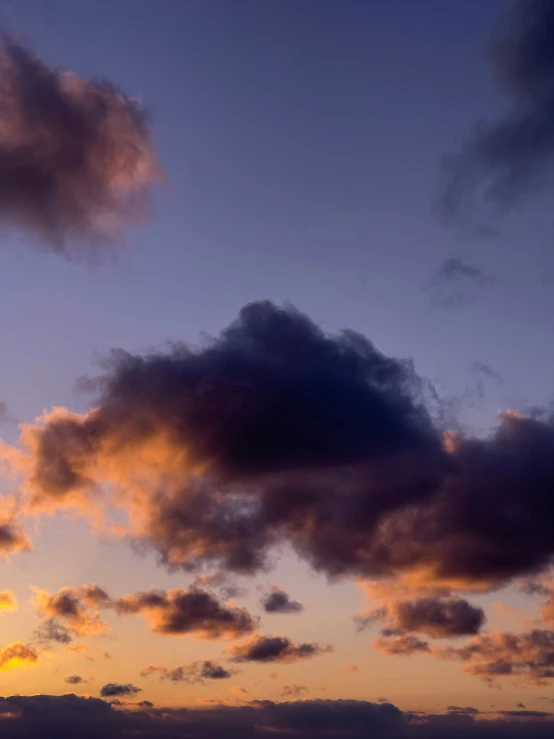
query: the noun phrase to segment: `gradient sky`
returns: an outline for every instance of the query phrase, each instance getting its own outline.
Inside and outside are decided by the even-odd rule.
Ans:
[[[440,157],[457,148],[474,121],[496,115],[504,104],[486,65],[485,42],[494,17],[508,4],[502,0],[293,1],[215,0],[99,0],[89,3],[65,0],[1,2],[0,19],[10,31],[27,36],[47,64],[64,67],[85,78],[105,77],[141,99],[153,115],[155,141],[168,183],[155,190],[155,217],[144,226],[129,229],[115,264],[81,265],[33,248],[32,235],[14,232],[2,234],[2,383],[0,395],[11,413],[0,429],[7,444],[18,440],[17,423],[31,422],[45,410],[59,405],[83,413],[90,399],[75,388],[78,377],[96,373],[98,359],[116,346],[135,353],[218,334],[249,301],[268,299],[279,305],[290,302],[330,333],[349,327],[366,335],[388,356],[413,358],[418,375],[432,381],[441,395],[462,400],[455,412],[475,434],[494,426],[497,412],[511,407],[522,412],[551,403],[553,363],[551,320],[554,309],[551,206],[543,196],[498,221],[497,237],[478,237],[443,228],[432,214]],[[352,619],[372,606],[353,579],[332,583],[287,552],[272,571],[252,578],[231,577],[249,592],[236,603],[261,616],[260,596],[275,583],[305,606],[299,614],[263,614],[263,633],[283,634],[298,642],[334,643],[334,652],[291,664],[244,664],[233,678],[199,685],[139,677],[148,665],[173,667],[204,659],[224,660],[229,642],[153,634],[142,617],[103,613],[111,628],[104,636],[81,639],[92,651],[77,654],[52,646],[36,666],[0,672],[0,689],[4,694],[67,693],[66,676],[78,674],[89,682],[70,687],[74,693],[95,696],[106,682],[141,686],[140,699],[171,706],[218,700],[282,699],[285,685],[305,685],[304,698],[351,698],[374,701],[383,696],[402,709],[439,712],[451,704],[514,710],[518,702],[537,709],[550,688],[513,677],[489,685],[462,670],[462,663],[422,656],[393,657],[372,648],[379,624],[359,633]],[[3,564],[1,587],[16,594],[20,610],[0,616],[0,644],[30,640],[39,620],[29,585],[52,592],[95,582],[115,598],[140,591],[189,587],[195,575],[162,569],[152,554],[137,555],[127,544],[92,534],[88,521],[58,513],[31,530],[34,552],[16,554]],[[469,598],[488,611],[487,629],[524,630],[539,614],[540,599],[509,589]],[[491,280],[440,277],[440,265],[452,257],[477,267]]]

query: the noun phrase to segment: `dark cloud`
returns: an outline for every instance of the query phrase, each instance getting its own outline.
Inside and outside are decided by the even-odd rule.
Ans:
[[[428,714],[404,713],[391,704],[380,704],[351,700],[311,700],[276,703],[269,701],[257,701],[236,706],[219,705],[213,708],[187,709],[156,708],[147,702],[134,703],[132,711],[122,706],[116,707],[100,699],[65,696],[14,696],[0,699],[0,714],[11,717],[2,721],[2,739],[88,739],[124,739],[132,735],[136,739],[182,739],[185,735],[201,739],[224,736],[228,739],[247,739],[272,735],[285,735],[290,739],[318,739],[322,736],[345,739],[366,739],[369,735],[388,739],[462,739],[551,739],[554,714],[526,711],[504,712],[482,719],[470,713]]]
[[[174,682],[180,682],[201,683],[207,680],[214,680],[227,679],[232,677],[233,673],[225,668],[217,662],[213,660],[204,660],[202,661],[196,661],[186,665],[171,669],[163,666],[150,666],[141,672],[141,677],[146,677],[153,674],[159,674],[160,678]]]
[[[65,678],[64,681],[69,684],[74,685],[78,684],[85,683],[88,681],[78,675],[73,675]]]
[[[501,19],[494,31],[490,49],[490,58],[494,74],[502,91],[509,98],[509,107],[504,116],[493,122],[480,124],[474,128],[460,152],[445,159],[438,206],[441,216],[448,222],[471,219],[475,212],[502,212],[543,184],[547,175],[551,173],[554,150],[554,7],[550,0],[515,0],[507,17]]]
[[[250,633],[258,627],[258,621],[244,608],[222,604],[211,594],[199,589],[193,588],[188,590],[176,589],[165,591],[156,590],[123,596],[115,602],[116,611],[120,614],[128,614],[143,613],[150,621],[154,632],[167,635],[193,634],[199,638],[209,639],[232,638]]]
[[[308,659],[334,650],[332,645],[321,645],[314,643],[295,643],[286,637],[276,636],[266,637],[268,636],[255,635],[247,642],[231,647],[228,651],[233,662],[261,662],[265,663],[274,662],[290,663],[303,659]]]
[[[554,486],[554,419],[525,418],[507,411],[488,437],[448,434],[434,426],[421,401],[421,385],[410,363],[382,356],[366,338],[349,331],[332,338],[292,308],[281,309],[267,302],[248,305],[221,337],[199,350],[182,347],[146,357],[117,353],[98,382],[99,406],[84,416],[57,412],[26,432],[25,440],[34,459],[34,473],[28,487],[34,509],[81,505],[88,511],[103,482],[116,489],[109,501],[129,512],[137,546],[156,550],[168,568],[216,565],[231,571],[254,572],[268,565],[276,545],[289,544],[317,570],[332,576],[373,577],[425,570],[427,579],[456,582],[456,587],[493,586],[547,567],[554,553],[554,520],[551,491]]]
[[[470,706],[462,706],[449,705],[447,708],[447,712],[450,713],[476,715],[480,713],[478,709]]]
[[[466,663],[465,672],[482,678],[490,682],[507,677],[519,676],[536,684],[544,684],[554,677],[554,632],[546,629],[534,629],[528,632],[513,633],[509,632],[500,632],[493,634],[484,634],[476,637],[462,647],[450,647],[436,651],[433,656],[444,659],[458,659]]]
[[[403,601],[396,603],[394,617],[400,629],[410,632],[418,632],[434,638],[452,637],[477,634],[485,622],[485,615],[483,609],[472,605],[462,598],[442,598],[428,597],[415,600]]]
[[[106,683],[101,689],[99,694],[103,697],[110,697],[137,695],[142,689],[130,684]]]
[[[482,608],[473,606],[467,601],[459,597],[430,596],[406,600],[393,600],[390,604],[374,609],[364,616],[359,616],[355,620],[360,631],[381,621],[385,621],[388,627],[385,631],[398,636],[411,632],[420,633],[432,638],[449,638],[477,634],[485,622],[485,614]]]
[[[162,494],[159,479],[153,479],[135,514],[143,520],[142,542],[157,549],[167,565],[190,567],[203,563],[246,572],[262,568],[272,545],[287,539],[317,567],[334,573],[380,569],[367,550],[368,535],[386,511],[397,509],[430,494],[446,461],[439,438],[418,398],[420,383],[409,362],[384,357],[367,339],[353,332],[328,337],[303,314],[265,302],[247,305],[234,323],[202,351],[177,346],[172,352],[144,357],[116,353],[98,385],[101,390],[98,408],[85,417],[55,416],[35,433],[34,505],[73,503],[75,495],[86,494],[109,458],[110,466],[127,464],[128,454],[156,442],[167,445],[167,471]],[[205,475],[191,477],[191,464],[205,470]]]
[[[129,97],[109,81],[86,81],[73,74],[48,66],[25,45],[3,34],[0,40],[0,108],[3,124],[0,133],[0,223],[8,228],[18,228],[37,236],[46,248],[69,257],[93,256],[100,246],[119,242],[124,224],[142,220],[151,214],[150,187],[159,176],[148,116],[137,99]]]
[[[297,601],[293,600],[282,588],[273,585],[270,592],[265,595],[261,602],[262,606],[267,613],[297,613],[303,611],[303,605]]]

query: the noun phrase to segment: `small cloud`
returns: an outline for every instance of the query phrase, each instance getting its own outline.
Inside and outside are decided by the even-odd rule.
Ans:
[[[231,648],[228,651],[233,662],[277,662],[290,663],[298,660],[311,658],[334,650],[332,645],[321,645],[314,643],[296,643],[286,637],[275,636],[271,637],[256,635],[246,642]]]
[[[136,695],[137,693],[141,692],[142,689],[130,684],[107,683],[100,689],[100,697],[112,697]]]
[[[297,613],[303,611],[303,605],[297,601],[291,599],[291,598],[280,586],[272,586],[269,593],[264,596],[261,601],[261,605],[267,613]]]
[[[88,682],[88,681],[78,675],[72,675],[65,678],[64,677],[64,682],[69,683],[67,684],[75,685]]]
[[[289,698],[300,699],[308,690],[307,686],[293,684],[291,685],[285,685],[281,693],[281,697],[285,698]]]

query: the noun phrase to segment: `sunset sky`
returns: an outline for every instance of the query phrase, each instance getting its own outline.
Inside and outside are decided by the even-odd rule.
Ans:
[[[554,143],[554,4],[547,0],[99,0],[2,0],[0,9],[0,202],[2,351],[0,397],[0,695],[0,733],[8,737],[257,737],[272,731],[286,736],[407,737],[547,737],[554,721],[554,434],[553,405],[554,225],[552,214]]]

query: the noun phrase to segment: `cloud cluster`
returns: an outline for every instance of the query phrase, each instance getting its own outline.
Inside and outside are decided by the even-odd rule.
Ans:
[[[68,739],[77,735],[82,739],[95,739],[99,736],[116,739],[132,736],[138,739],[178,739],[184,736],[193,736],[199,739],[224,736],[228,739],[254,738],[277,734],[294,739],[315,739],[322,736],[346,739],[364,739],[368,736],[386,737],[390,739],[441,739],[446,735],[452,739],[546,739],[552,735],[553,714],[539,711],[506,711],[490,715],[480,714],[473,709],[449,711],[445,714],[432,714],[403,712],[390,703],[381,704],[351,700],[311,700],[275,703],[271,701],[256,701],[238,706],[219,705],[215,708],[191,709],[158,709],[146,701],[136,705],[130,710],[124,710],[100,699],[78,697],[74,695],[55,696],[40,695],[0,698],[0,717],[3,739]]]
[[[534,629],[528,632],[515,633],[503,632],[479,635],[461,647],[447,647],[436,651],[435,656],[441,659],[458,659],[466,663],[465,672],[485,679],[489,681],[508,676],[520,676],[537,684],[544,684],[554,677],[554,632],[547,629]]]
[[[189,664],[170,669],[163,666],[150,666],[141,672],[141,677],[146,677],[153,674],[159,674],[161,679],[176,682],[202,683],[206,680],[215,680],[231,678],[233,673],[214,660],[204,660],[202,661],[196,661]]]
[[[72,675],[65,678],[64,677],[64,682],[65,682],[72,685],[80,684],[88,682],[81,677],[82,676],[76,675]]]
[[[124,224],[142,220],[151,214],[150,187],[159,177],[149,119],[139,100],[128,96],[107,80],[87,81],[73,74],[48,66],[25,45],[3,33],[0,42],[0,106],[2,122],[0,129],[0,222],[4,227],[21,229],[36,236],[46,248],[69,257],[93,256],[100,246],[119,242]]]
[[[270,590],[262,599],[261,603],[264,610],[268,613],[297,613],[303,611],[303,605],[297,601],[293,600],[283,589],[277,586],[272,586]]]
[[[304,659],[308,659],[334,650],[332,645],[322,645],[315,643],[296,643],[287,637],[254,635],[250,640],[229,648],[228,652],[233,662],[256,662],[269,663],[273,662],[290,663]]]
[[[501,90],[509,98],[509,107],[505,115],[495,121],[477,125],[467,139],[460,152],[445,159],[439,201],[440,214],[449,222],[471,217],[476,211],[491,210],[496,213],[504,211],[542,185],[552,168],[554,156],[554,32],[554,8],[548,0],[515,0],[509,13],[495,29],[490,47],[490,58],[494,74]]]

